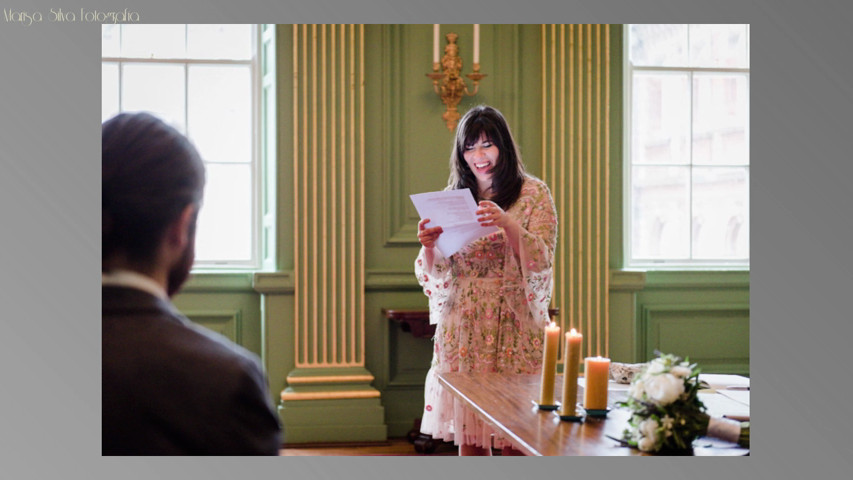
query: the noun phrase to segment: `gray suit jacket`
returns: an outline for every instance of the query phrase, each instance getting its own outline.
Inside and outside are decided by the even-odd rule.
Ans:
[[[266,378],[255,355],[221,336],[193,324],[176,310],[172,304],[140,290],[105,285],[102,289],[102,455],[276,455],[281,445],[281,426],[269,398]]]

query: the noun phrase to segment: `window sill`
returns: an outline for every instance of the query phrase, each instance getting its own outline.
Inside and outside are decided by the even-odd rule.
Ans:
[[[750,272],[747,268],[738,270],[732,269],[689,269],[691,270],[681,269],[663,270],[658,269],[645,271],[646,281],[646,288],[679,289],[733,288],[748,289],[750,285]]]
[[[230,271],[209,271],[196,271],[192,272],[189,278],[182,288],[180,293],[226,292],[243,291],[251,291],[253,273],[244,271],[240,272]]]

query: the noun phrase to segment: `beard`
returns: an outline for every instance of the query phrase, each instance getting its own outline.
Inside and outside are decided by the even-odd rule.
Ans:
[[[194,232],[192,232],[186,248],[179,259],[172,267],[169,272],[167,282],[167,293],[170,298],[179,291],[182,286],[189,276],[194,260]]]

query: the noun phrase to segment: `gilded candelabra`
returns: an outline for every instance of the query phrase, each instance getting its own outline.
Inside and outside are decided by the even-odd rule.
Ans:
[[[440,63],[433,63],[433,72],[425,75],[432,79],[435,91],[447,107],[446,111],[442,116],[449,130],[454,131],[461,116],[457,109],[463,95],[473,96],[477,94],[480,80],[487,75],[479,72],[480,66],[478,61],[473,63],[473,72],[465,76],[473,81],[473,92],[469,92],[468,86],[461,77],[462,65],[462,60],[459,54],[459,47],[456,42],[459,35],[453,33],[446,34],[447,44],[444,49],[444,53]]]

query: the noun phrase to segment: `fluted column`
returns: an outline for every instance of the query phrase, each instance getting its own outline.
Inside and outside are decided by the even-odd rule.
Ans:
[[[575,327],[584,334],[584,355],[609,356],[610,324],[609,310],[610,176],[610,25],[541,25],[542,105],[542,176],[552,190],[559,218],[559,237],[556,254],[555,285],[553,303],[561,309],[560,321],[564,331]]]
[[[364,25],[295,25],[292,32],[293,120],[294,308],[294,359],[296,368],[287,375],[287,387],[281,394],[287,442],[335,440],[384,440],[383,410],[379,402],[380,392],[370,385],[375,377],[365,369],[364,252],[365,198]],[[353,431],[350,435],[342,434],[348,427]]]

